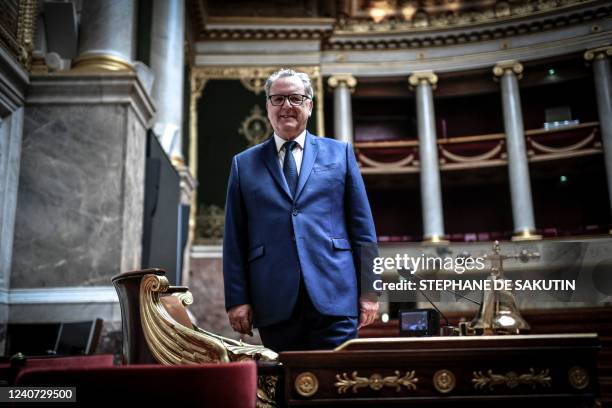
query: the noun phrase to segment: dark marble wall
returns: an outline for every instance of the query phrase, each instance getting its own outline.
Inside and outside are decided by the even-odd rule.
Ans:
[[[22,152],[22,161],[18,197],[11,284],[12,288],[67,286],[109,285],[112,276],[122,271],[137,268],[140,262],[144,169],[145,129],[135,118],[128,105],[122,104],[93,105],[38,105],[26,107]]]

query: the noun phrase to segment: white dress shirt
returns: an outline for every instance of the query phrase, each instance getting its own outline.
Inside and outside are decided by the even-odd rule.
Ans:
[[[302,162],[306,130],[305,130],[293,140],[297,142],[298,146],[295,147],[292,152],[293,154],[297,169],[298,176],[299,176]],[[288,141],[274,133],[274,138],[278,155],[280,166],[282,172],[285,155],[285,149],[283,149],[283,145]]]

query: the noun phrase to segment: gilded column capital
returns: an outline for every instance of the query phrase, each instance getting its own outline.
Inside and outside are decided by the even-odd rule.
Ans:
[[[422,83],[428,84],[434,89],[436,88],[438,80],[438,76],[432,71],[429,70],[425,71],[416,71],[412,73],[408,79],[409,85],[413,88],[417,86]]]
[[[587,50],[584,54],[584,59],[587,61],[591,61],[597,59],[601,59],[606,58],[612,56],[612,48],[611,44],[606,46],[600,47],[592,49]]]
[[[496,64],[493,69],[493,73],[496,79],[497,78],[501,77],[506,74],[516,74],[519,80],[522,78],[523,66],[519,61],[515,60],[504,60],[506,61],[501,61]]]
[[[341,84],[345,84],[352,92],[357,84],[357,80],[353,75],[349,74],[336,74],[328,78],[328,84],[331,88],[335,88]]]

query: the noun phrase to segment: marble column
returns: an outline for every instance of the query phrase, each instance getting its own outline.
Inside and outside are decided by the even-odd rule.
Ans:
[[[433,97],[433,89],[437,83],[437,75],[430,71],[416,71],[409,78],[409,83],[416,91],[416,101],[418,125],[420,174],[421,199],[423,222],[424,241],[431,242],[444,242],[444,228],[441,186],[439,170],[438,154]]]
[[[521,240],[540,239],[541,237],[535,234],[535,225],[528,163],[518,82],[524,67],[517,61],[509,60],[497,63],[493,69],[493,73],[500,81],[504,124],[506,139],[513,219],[514,223],[514,235],[513,240]]]
[[[133,70],[132,62],[135,51],[135,14],[136,2],[132,0],[85,0],[82,4],[79,38],[78,56],[73,64],[73,69],[84,70],[103,70],[116,71]]]
[[[151,35],[151,43],[150,64],[155,76],[152,95],[156,105],[157,113],[153,130],[160,140],[161,145],[174,163],[183,163],[182,140],[183,106],[184,60],[184,1],[153,0],[153,5]]]
[[[357,83],[356,79],[351,74],[339,74],[331,76],[328,80],[328,85],[334,89],[334,135],[337,140],[353,143],[353,126],[351,100],[351,93],[354,89]]]
[[[587,61],[592,61],[599,119],[599,123],[602,139],[604,152],[608,189],[610,200],[611,212],[612,210],[612,94],[612,77],[610,69],[610,56],[612,56],[612,45],[589,50],[585,52],[584,56]]]

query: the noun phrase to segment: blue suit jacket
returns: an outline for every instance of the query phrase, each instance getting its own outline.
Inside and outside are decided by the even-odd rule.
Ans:
[[[301,272],[307,290],[314,305],[321,314],[336,316],[358,316],[358,253],[362,246],[375,247],[377,240],[371,212],[362,178],[351,145],[331,139],[312,136],[307,131],[296,196],[292,198],[281,168],[273,136],[264,142],[237,155],[233,158],[227,193],[223,258],[226,309],[242,304],[251,304],[254,312],[253,323],[255,327],[262,327],[286,320],[290,317],[298,296]]]

